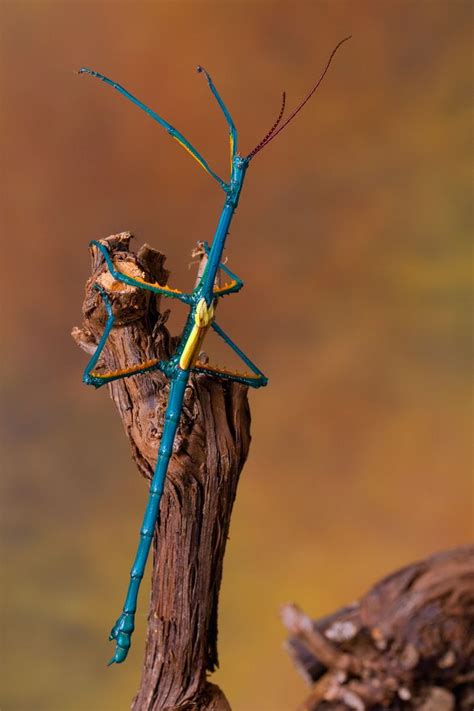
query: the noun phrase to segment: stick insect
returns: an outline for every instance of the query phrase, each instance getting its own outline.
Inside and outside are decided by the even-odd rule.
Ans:
[[[115,321],[108,292],[98,282],[93,285],[102,298],[107,314],[106,325],[97,347],[84,372],[83,381],[98,388],[113,381],[159,369],[171,381],[163,429],[155,468],[149,491],[149,496],[141,528],[138,548],[130,575],[130,580],[123,609],[108,638],[116,643],[114,655],[108,664],[124,662],[130,648],[139,591],[159,514],[160,503],[174,442],[182,411],[185,389],[191,374],[202,374],[240,383],[255,388],[265,386],[268,381],[264,374],[244,353],[215,321],[215,307],[218,299],[238,292],[244,284],[221,260],[231,221],[238,204],[247,169],[252,159],[292,121],[320,85],[337,50],[350,37],[345,37],[333,50],[320,77],[309,93],[282,123],[285,106],[285,93],[283,93],[281,110],[272,128],[246,157],[237,152],[237,130],[231,116],[207,71],[202,66],[196,69],[203,75],[228,124],[230,147],[230,178],[228,182],[223,181],[192,145],[178,130],[120,85],[94,70],[82,68],[79,73],[91,75],[112,87],[160,124],[224,190],[225,200],[211,245],[204,243],[208,261],[199,280],[192,292],[186,293],[158,283],[132,277],[117,268],[106,246],[97,241],[90,242],[101,254],[107,268],[114,280],[170,298],[179,300],[189,306],[189,312],[175,353],[166,361],[155,359],[116,371],[104,372],[97,365]],[[239,357],[248,368],[248,372],[236,373],[199,361],[199,354],[208,330],[213,329]],[[216,286],[216,277],[220,269],[230,280],[222,286]]]

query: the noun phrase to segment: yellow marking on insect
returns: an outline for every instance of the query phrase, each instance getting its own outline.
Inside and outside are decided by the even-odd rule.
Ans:
[[[232,281],[224,284],[225,285],[219,286],[214,286],[213,293],[217,295],[228,289],[232,288],[238,284],[239,283],[235,280],[230,280]]]
[[[206,301],[203,297],[197,304],[195,315],[195,323],[187,340],[180,358],[179,364],[182,369],[186,370],[193,366],[196,360],[205,336],[211,324],[214,317],[214,306],[213,302],[209,308]]]
[[[156,281],[151,282],[146,280],[138,274],[143,273],[137,266],[138,265],[125,262],[121,262],[122,268],[120,270],[117,260],[114,260],[114,269],[119,274],[146,286],[157,288],[173,294],[182,294],[183,292],[167,285],[163,285]],[[109,274],[107,271],[102,277],[103,286],[113,291],[117,291],[124,288],[124,283],[115,278],[110,285],[109,283]],[[128,287],[133,286],[125,282]]]
[[[195,323],[199,328],[203,328],[208,327],[211,323],[214,316],[214,306],[213,302],[208,308],[205,298],[201,298],[197,305],[195,316]]]
[[[232,174],[233,161],[234,145],[234,138],[232,133],[229,134],[230,152],[230,168]]]
[[[90,373],[91,376],[95,378],[105,379],[118,376],[124,375],[128,375],[156,365],[159,361],[159,359],[151,359],[141,363],[121,369],[104,373],[100,373],[96,371]]]
[[[171,293],[182,294],[183,292],[177,289],[173,289],[167,285],[162,285],[157,282],[149,282],[144,279],[140,277],[131,277],[136,281],[148,286],[156,287]],[[126,273],[116,270],[120,273],[128,276]]]
[[[218,374],[222,374],[240,377],[245,378],[258,380],[261,376],[253,373],[241,372],[237,371],[233,371],[223,368],[216,366],[206,364],[196,360],[194,367],[200,370],[207,370]]]
[[[172,137],[189,153],[194,160],[208,173],[208,169],[206,167],[198,157],[181,141],[178,137],[173,135]]]

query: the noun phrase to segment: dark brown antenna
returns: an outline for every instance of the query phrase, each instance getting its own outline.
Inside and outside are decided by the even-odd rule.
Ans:
[[[281,132],[299,112],[304,106],[315,92],[324,78],[328,70],[333,58],[337,51],[343,43],[349,40],[352,36],[347,36],[339,42],[333,50],[319,79],[309,93],[295,109],[281,126],[277,130],[277,128],[282,116],[282,111],[278,120],[272,129],[258,145],[251,151],[247,157],[247,160],[251,160],[258,152]]]
[[[247,157],[249,161],[267,141],[279,125],[283,115],[285,107],[286,99],[286,94],[287,93],[283,92],[282,97],[282,103],[280,112],[278,117],[276,121],[270,130],[262,140],[251,152]]]

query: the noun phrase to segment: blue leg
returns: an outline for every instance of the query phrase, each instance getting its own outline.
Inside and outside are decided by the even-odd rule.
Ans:
[[[214,178],[225,191],[229,188],[224,182],[210,167],[205,160],[181,133],[164,119],[138,99],[122,86],[103,75],[93,70],[86,68],[81,68],[78,74],[87,74],[100,80],[112,87],[161,125],[198,163],[206,172]]]
[[[234,157],[237,150],[237,130],[230,114],[219,94],[209,74],[202,66],[198,66],[196,71],[204,73],[210,89],[217,101],[224,115],[229,127],[231,169],[232,167],[232,160]]]
[[[189,371],[178,370],[171,382],[168,404],[165,415],[165,422],[157,459],[154,475],[150,486],[149,497],[140,533],[140,540],[135,560],[130,575],[130,581],[122,613],[117,620],[108,639],[116,641],[115,653],[108,664],[121,663],[126,659],[131,644],[138,594],[159,513],[159,509],[170,458],[172,453],[174,441],[180,418],[185,389],[189,378]]]
[[[213,330],[221,337],[244,362],[249,368],[252,373],[238,373],[197,362],[192,372],[201,373],[244,384],[254,388],[262,387],[267,385],[268,380],[264,374],[257,367],[230,338],[218,325],[215,321],[212,325]]]
[[[140,279],[134,278],[116,269],[110,256],[108,249],[100,242],[94,240],[89,243],[96,247],[101,253],[111,274],[115,279],[128,285],[147,290],[164,296],[168,298],[173,298],[182,301],[187,304],[191,303],[191,294],[187,294],[169,287],[151,283]]]
[[[237,382],[255,388],[266,386],[269,380],[263,375],[255,375],[235,372],[206,364],[202,364],[198,361],[192,371],[197,374],[203,374],[233,382]]]
[[[98,388],[107,383],[127,377],[163,368],[163,363],[157,359],[152,359],[146,362],[129,367],[125,369],[103,373],[99,373],[94,370],[101,355],[115,320],[113,315],[111,303],[106,291],[100,284],[96,283],[94,287],[100,294],[103,300],[107,314],[107,320],[105,328],[94,353],[87,365],[83,374],[83,382],[89,385],[93,385]]]
[[[231,280],[230,284],[226,284],[222,287],[214,286],[213,295],[219,298],[229,294],[238,292],[244,285],[243,281],[223,263],[219,263],[219,267]],[[205,241],[202,242],[204,252],[208,255],[210,251],[209,244]]]

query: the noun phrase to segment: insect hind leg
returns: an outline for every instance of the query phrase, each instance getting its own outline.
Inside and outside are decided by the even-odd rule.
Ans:
[[[250,371],[249,373],[241,373],[198,362],[193,369],[193,372],[209,375],[227,380],[244,384],[250,387],[257,388],[262,387],[267,385],[268,379],[264,374],[232,340],[218,325],[215,321],[212,324],[213,330],[222,338],[248,367]]]

